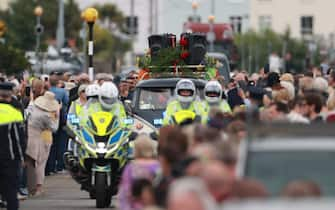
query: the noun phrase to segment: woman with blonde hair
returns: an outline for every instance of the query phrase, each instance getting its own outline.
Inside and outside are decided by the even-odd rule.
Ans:
[[[128,164],[125,168],[123,172],[120,185],[118,198],[120,210],[128,210],[141,209],[144,207],[144,203],[139,203],[138,199],[135,199],[132,194],[133,185],[137,180],[144,179],[151,181],[155,178],[158,171],[160,167],[159,163],[156,159],[156,149],[153,141],[146,135],[140,135],[134,142],[134,150],[135,160]],[[147,200],[153,200],[153,196],[151,198]],[[148,205],[148,202],[145,202],[145,205]],[[148,198],[148,195],[144,197]],[[153,205],[153,203],[150,204]]]
[[[39,96],[36,100],[31,102],[27,110],[28,112],[28,140],[26,152],[27,157],[28,189],[31,195],[35,195],[36,196],[40,195],[43,191],[42,187],[44,182],[45,174],[45,168],[48,158],[52,141],[52,132],[55,132],[58,128],[58,123],[59,110],[60,106],[55,98],[55,96],[52,92],[46,91],[43,96]]]

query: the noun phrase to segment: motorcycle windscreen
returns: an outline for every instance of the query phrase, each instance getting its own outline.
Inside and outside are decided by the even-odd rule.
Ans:
[[[119,126],[119,124],[112,113],[108,112],[96,112],[90,116],[91,124],[92,124],[92,128],[95,132],[97,136],[105,136],[109,134],[113,129]]]

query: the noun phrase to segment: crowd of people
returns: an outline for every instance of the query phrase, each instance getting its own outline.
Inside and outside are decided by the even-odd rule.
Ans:
[[[206,83],[202,102],[196,96],[196,88],[191,80],[183,79],[179,81],[176,88],[174,100],[168,103],[163,122],[164,126],[159,130],[158,147],[149,136],[140,134],[135,141],[134,160],[129,162],[124,170],[120,184],[118,196],[118,205],[120,210],[161,209],[176,210],[187,209],[204,210],[217,208],[229,199],[256,198],[264,198],[270,195],[264,185],[256,180],[250,179],[237,179],[235,168],[238,160],[238,146],[247,136],[246,128],[250,119],[257,122],[280,122],[310,124],[319,123],[333,123],[335,119],[335,71],[331,69],[324,71],[318,68],[304,74],[279,73],[271,70],[267,65],[257,73],[251,75],[242,71],[233,73],[232,77],[228,82],[222,76]],[[28,195],[33,196],[40,196],[44,191],[43,187],[45,176],[64,172],[63,154],[66,150],[68,137],[64,129],[67,123],[68,113],[75,113],[89,103],[87,98],[95,95],[93,86],[105,90],[102,98],[108,98],[108,94],[116,95],[122,107],[122,102],[132,98],[138,78],[137,71],[132,71],[125,77],[105,75],[96,75],[96,81],[90,81],[86,74],[74,75],[56,72],[36,78],[30,78],[23,76],[18,78],[2,76],[0,87],[0,109],[7,112],[0,120],[0,135],[6,138],[4,146],[0,148],[0,193],[7,202],[9,210],[18,208],[17,198],[24,198]],[[314,184],[297,180],[283,188],[282,195],[291,197],[320,196],[322,192]],[[182,110],[188,110],[200,116],[200,121],[194,117],[188,122],[174,114]],[[115,85],[118,90],[111,91]]]

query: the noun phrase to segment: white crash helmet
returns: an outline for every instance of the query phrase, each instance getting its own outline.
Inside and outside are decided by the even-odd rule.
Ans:
[[[212,103],[219,103],[222,99],[222,91],[223,93],[222,87],[218,81],[210,81],[205,85],[204,92],[205,98],[207,102]],[[207,94],[214,94],[217,96],[210,96]]]
[[[99,101],[103,108],[107,109],[108,110],[112,109],[113,104],[117,103],[119,92],[116,86],[113,82],[104,82],[101,86],[100,88]]]
[[[175,93],[177,97],[177,100],[182,103],[191,103],[194,99],[195,101],[196,93],[196,88],[194,84],[191,80],[187,79],[181,79],[176,85]],[[182,90],[186,90],[191,92],[192,93],[188,96],[183,96],[180,94]]]
[[[95,97],[99,96],[100,90],[100,86],[97,84],[92,84],[88,85],[85,89],[85,93],[87,97]]]

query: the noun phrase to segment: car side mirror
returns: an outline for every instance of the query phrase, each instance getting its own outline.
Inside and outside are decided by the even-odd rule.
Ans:
[[[132,104],[131,100],[125,100],[124,102],[125,108],[127,112],[127,113],[132,114],[132,109],[131,102]]]

